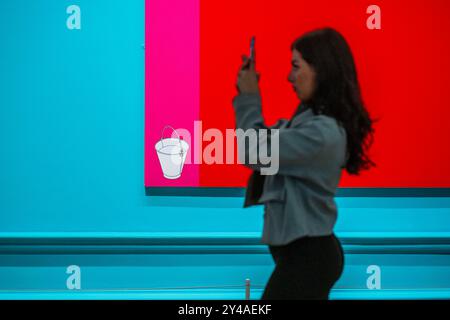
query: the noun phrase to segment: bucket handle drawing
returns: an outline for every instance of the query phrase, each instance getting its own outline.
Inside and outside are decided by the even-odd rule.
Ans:
[[[189,146],[187,142],[181,139],[177,131],[173,127],[166,125],[162,131],[160,140],[155,144],[155,147],[164,177],[168,179],[178,179],[181,175],[186,156]],[[178,138],[164,138],[164,134],[167,129],[171,129],[176,134]],[[173,150],[176,150],[174,153]],[[179,148],[179,152],[177,149]]]
[[[164,138],[163,140],[165,130],[169,128],[170,129],[172,129],[172,133],[173,135],[173,131],[177,136],[179,141],[180,149],[180,155],[183,154],[183,150],[181,144],[181,139],[178,133],[172,126],[168,125],[166,125],[163,129],[161,135],[160,141],[163,149],[164,147]]]

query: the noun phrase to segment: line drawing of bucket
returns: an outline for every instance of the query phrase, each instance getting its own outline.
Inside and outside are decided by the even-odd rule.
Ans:
[[[181,175],[186,156],[189,146],[187,142],[181,139],[177,131],[173,127],[166,125],[162,131],[161,135],[161,139],[155,144],[155,147],[161,167],[164,177],[168,179],[178,179]],[[174,132],[175,132],[178,138],[163,138],[165,130],[169,128]]]

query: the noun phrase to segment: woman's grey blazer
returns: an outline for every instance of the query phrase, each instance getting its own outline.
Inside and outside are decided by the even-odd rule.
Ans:
[[[279,157],[278,172],[273,175],[262,175],[260,169],[265,166],[258,164],[243,163],[254,170],[249,179],[245,196],[244,207],[248,207],[253,205],[264,204],[264,224],[261,242],[270,245],[282,245],[304,236],[318,236],[331,234],[337,219],[337,208],[334,198],[339,181],[348,156],[346,151],[347,145],[346,131],[334,118],[321,114],[315,115],[310,108],[303,110],[305,103],[299,106],[301,112],[297,112],[291,120],[281,119],[273,126],[267,127],[264,123],[261,110],[261,98],[259,94],[240,94],[233,99],[233,106],[235,110],[236,129],[279,129]],[[247,144],[238,138],[238,150],[245,150],[245,156],[257,152],[257,148],[266,147],[269,139],[258,138],[256,145]]]

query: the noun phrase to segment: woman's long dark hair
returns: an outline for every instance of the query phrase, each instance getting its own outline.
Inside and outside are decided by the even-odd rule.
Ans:
[[[290,50],[296,49],[307,63],[312,66],[316,73],[316,87],[312,98],[306,102],[313,110],[315,114],[321,113],[335,118],[345,128],[347,135],[347,150],[349,158],[346,163],[345,168],[349,174],[357,175],[363,169],[368,169],[372,166],[377,166],[368,157],[366,153],[373,141],[373,134],[374,130],[372,126],[375,120],[371,119],[362,100],[356,69],[351,49],[342,35],[334,29],[328,27],[309,32],[294,41]]]

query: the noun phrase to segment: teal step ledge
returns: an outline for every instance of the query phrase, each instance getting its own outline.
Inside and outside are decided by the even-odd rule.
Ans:
[[[243,287],[241,290],[233,289],[208,289],[170,290],[63,290],[47,291],[43,290],[37,291],[0,291],[0,299],[3,300],[245,300],[245,291]],[[438,300],[446,300],[450,299],[450,289],[431,289],[423,290],[412,289],[408,290],[384,289],[375,290],[349,289],[333,289],[330,294],[330,300]],[[249,300],[259,300],[263,292],[263,289],[252,289]]]
[[[43,253],[126,253],[201,253],[259,253],[268,252],[268,247],[260,242],[260,233],[254,232],[160,232],[156,233],[132,232],[2,232],[0,236],[0,254]],[[388,254],[411,253],[421,253],[450,254],[450,232],[341,232],[336,234],[340,240],[346,253],[384,253]]]

